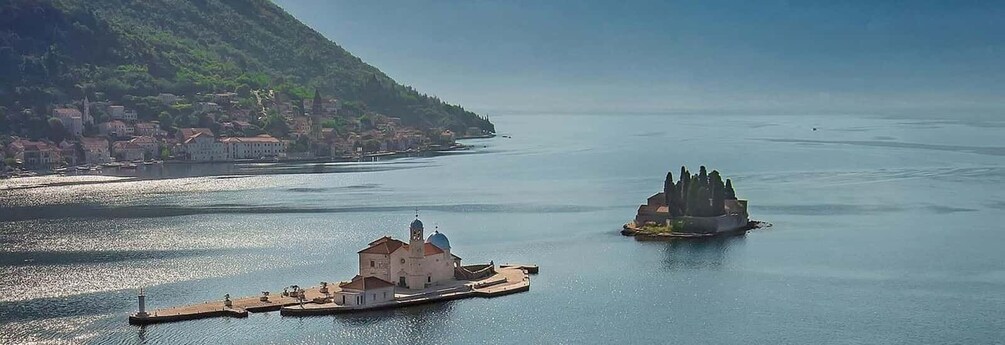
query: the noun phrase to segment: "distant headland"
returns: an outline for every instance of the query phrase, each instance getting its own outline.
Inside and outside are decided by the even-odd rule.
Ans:
[[[716,169],[708,173],[705,166],[701,166],[698,174],[692,174],[682,165],[678,182],[674,182],[672,172],[668,172],[664,181],[663,191],[650,196],[645,204],[640,205],[634,219],[623,226],[622,235],[635,236],[639,239],[651,239],[705,237],[748,230],[760,226],[762,222],[750,221],[747,209],[747,201],[736,197],[731,179],[724,179]]]
[[[4,43],[0,53],[0,177],[56,173],[95,173],[100,170],[138,170],[158,162],[242,162],[371,160],[464,148],[455,139],[493,137],[495,128],[488,118],[401,84],[296,19],[271,1],[130,1],[95,0],[89,1],[6,1],[0,4],[0,16],[11,20],[0,28]]]

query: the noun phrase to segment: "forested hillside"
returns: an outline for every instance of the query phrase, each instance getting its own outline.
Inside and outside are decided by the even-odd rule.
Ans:
[[[365,63],[267,0],[6,0],[0,6],[0,104],[5,112],[30,108],[44,113],[45,107],[80,99],[84,93],[99,93],[110,101],[169,93],[188,95],[199,93],[230,92],[245,94],[254,89],[274,89],[294,99],[311,97],[315,89],[378,113],[401,118],[405,124],[420,127],[442,127],[460,131],[474,126],[493,133],[493,125],[485,118],[397,83],[376,68]]]

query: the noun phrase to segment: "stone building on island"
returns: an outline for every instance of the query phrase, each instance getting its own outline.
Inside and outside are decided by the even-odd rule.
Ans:
[[[713,231],[701,231],[704,232],[717,232],[732,229],[734,224],[738,227],[745,224],[749,221],[747,211],[747,200],[737,199],[725,199],[724,202],[725,213],[719,216],[705,217],[682,216],[677,218],[687,219],[695,223],[703,223],[716,224]],[[665,225],[675,219],[669,212],[664,192],[659,192],[649,197],[646,203],[639,206],[634,222],[638,226],[642,226],[648,224]],[[728,225],[721,231],[718,224]],[[710,230],[714,228],[707,228]]]
[[[449,240],[445,235],[437,231],[424,239],[424,225],[417,217],[409,226],[409,239],[408,243],[386,236],[370,242],[367,247],[359,251],[359,273],[351,281],[341,283],[333,299],[335,303],[350,306],[361,306],[392,301],[395,297],[395,290],[402,289],[411,292],[439,286],[456,286],[458,278],[469,280],[473,278],[481,279],[496,273],[493,269],[474,271],[461,265],[461,258],[452,254]]]
[[[647,198],[646,203],[639,206],[636,216],[630,224],[634,228],[641,228],[647,226],[674,226],[673,232],[696,233],[716,233],[736,230],[748,226],[747,200],[737,199],[729,178],[724,183],[718,171],[707,172],[703,165],[698,174],[691,174],[685,167],[681,168],[681,179],[675,183],[670,172],[664,182],[664,190]]]

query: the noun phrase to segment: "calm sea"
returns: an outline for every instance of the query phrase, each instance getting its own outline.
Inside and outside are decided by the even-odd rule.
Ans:
[[[514,115],[493,117],[505,138],[466,141],[475,149],[441,156],[367,163],[154,167],[138,175],[177,178],[47,177],[0,181],[0,343],[519,343],[854,344],[1002,344],[1005,337],[1005,120],[949,115],[943,118],[841,116],[622,115],[618,116]],[[136,289],[145,286],[151,308],[256,294],[263,290],[349,279],[356,271],[356,251],[383,234],[404,238],[416,207],[429,231],[439,228],[465,262],[534,263],[541,267],[530,292],[493,299],[471,299],[397,310],[338,316],[292,318],[273,313],[253,314],[247,319],[213,319],[140,327],[127,325],[127,315],[136,309]],[[617,233],[644,199],[661,187],[665,172],[687,164],[693,172],[704,164],[733,179],[739,197],[749,199],[752,217],[775,225],[737,237],[667,243],[638,242]]]

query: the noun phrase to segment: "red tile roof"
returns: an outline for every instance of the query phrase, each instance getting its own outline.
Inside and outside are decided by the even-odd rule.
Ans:
[[[237,142],[260,143],[280,143],[280,141],[272,136],[263,134],[258,136],[250,137],[229,137],[221,139],[222,142],[239,143]]]
[[[341,284],[339,288],[364,291],[396,286],[392,283],[376,277],[364,277],[357,275],[348,283]]]
[[[368,254],[381,254],[388,255],[401,248],[408,250],[409,245],[399,240],[394,239],[388,236],[385,236],[370,243],[368,247],[357,252],[361,254],[365,253]],[[438,247],[430,243],[424,243],[424,255],[427,256],[445,253],[444,251]]]
[[[193,136],[198,133],[202,133],[210,136],[214,136],[213,132],[207,128],[183,128],[179,130],[183,138],[186,139]]]
[[[424,252],[425,256],[440,254],[444,253],[444,251],[438,247],[430,243],[425,243],[424,246]]]
[[[405,243],[387,236],[386,236],[370,243],[368,247],[358,252],[358,253],[377,254],[390,254],[402,247],[408,247]]]

